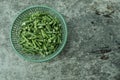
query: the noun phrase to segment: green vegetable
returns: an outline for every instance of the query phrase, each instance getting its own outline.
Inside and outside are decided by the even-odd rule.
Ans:
[[[52,54],[58,47],[61,44],[62,40],[62,30],[60,22],[56,17],[54,17],[51,15],[47,13],[43,12],[36,12],[31,14],[30,14],[26,17],[23,19],[23,21],[20,26],[21,26],[21,27],[18,33],[19,33],[19,43],[23,48],[22,52],[23,51],[27,54],[38,54],[44,57],[47,55]]]

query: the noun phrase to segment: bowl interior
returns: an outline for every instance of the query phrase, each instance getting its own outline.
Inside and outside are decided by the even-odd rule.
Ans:
[[[31,7],[27,9],[26,9],[19,14],[15,20],[12,26],[11,33],[11,41],[13,45],[13,47],[16,51],[18,55],[25,59],[30,61],[34,61],[39,62],[46,61],[54,57],[59,53],[60,53],[60,52],[63,48],[66,42],[67,36],[67,30],[65,22],[62,16],[55,10],[51,8],[44,6],[33,6],[35,7]],[[45,57],[42,57],[38,55],[26,54],[25,54],[23,50],[22,52],[22,48],[21,45],[18,44],[18,41],[19,37],[18,33],[20,29],[20,26],[24,18],[24,17],[29,16],[30,13],[34,13],[39,11],[40,12],[46,12],[55,17],[58,18],[58,19],[60,22],[62,26],[62,42],[59,46],[55,52]]]

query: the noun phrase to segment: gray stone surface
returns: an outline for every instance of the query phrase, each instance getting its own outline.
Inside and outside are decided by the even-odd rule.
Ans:
[[[0,0],[0,80],[120,80],[120,0]],[[68,40],[66,45],[63,51],[56,57],[48,62],[38,63],[29,62],[25,61],[15,54],[15,52],[12,48],[10,42],[9,34],[10,28],[15,17],[20,11],[28,7],[35,5],[46,5],[54,8],[63,15],[67,23],[68,31]]]

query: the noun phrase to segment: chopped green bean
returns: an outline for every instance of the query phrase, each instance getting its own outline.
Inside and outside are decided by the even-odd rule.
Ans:
[[[47,55],[49,55],[55,52],[55,51],[61,43],[62,41],[62,33],[60,21],[55,17],[47,13],[43,12],[34,12],[36,13],[32,13],[28,16],[24,18],[26,19],[23,19],[23,21],[20,26],[21,26],[21,27],[18,33],[19,37],[19,41],[18,41],[19,43],[23,48],[24,53],[31,54],[38,54],[44,57]]]

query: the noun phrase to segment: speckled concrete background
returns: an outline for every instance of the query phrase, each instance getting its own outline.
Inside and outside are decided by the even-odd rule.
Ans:
[[[120,0],[0,0],[0,80],[120,80]],[[14,50],[11,47],[11,45],[9,39],[9,31],[12,23],[15,17],[19,12],[21,10],[33,5],[42,5],[40,4],[49,6],[54,8],[60,12],[64,17],[67,23],[69,36],[68,34],[68,41],[63,51],[56,57],[50,61],[42,63],[34,63],[25,61],[20,58],[16,55]]]

